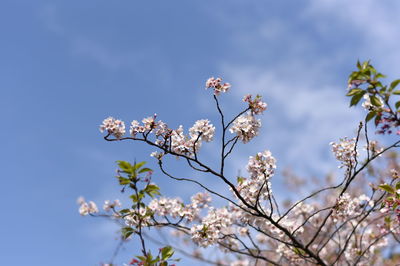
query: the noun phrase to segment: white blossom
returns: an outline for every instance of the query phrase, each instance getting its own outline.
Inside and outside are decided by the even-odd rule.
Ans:
[[[206,119],[202,119],[195,122],[195,124],[189,130],[190,137],[195,141],[199,138],[199,140],[197,141],[203,140],[207,142],[213,141],[212,140],[214,135],[215,129],[215,128],[211,123],[210,125],[210,121]],[[201,133],[200,137],[197,136]]]
[[[109,211],[114,208],[116,207],[120,207],[121,205],[120,201],[117,199],[112,202],[108,200],[106,200],[103,206],[104,211]]]
[[[114,136],[118,139],[120,139],[125,133],[125,125],[123,121],[116,119],[115,119],[112,117],[107,117],[103,122],[101,126],[100,124],[100,131],[102,132],[106,131],[109,134]]]
[[[236,134],[243,143],[247,143],[248,142],[253,138],[258,135],[259,128],[261,127],[261,121],[250,114],[246,114],[238,117],[233,123],[232,127],[230,128],[230,132]]]
[[[221,84],[222,80],[221,78],[216,78],[212,77],[208,79],[206,83],[206,89],[211,88],[215,89],[214,90],[214,95],[218,96],[221,92],[226,92],[230,89],[231,85],[229,83],[225,83]]]
[[[356,140],[355,138],[349,139],[346,137],[341,139],[339,143],[331,142],[330,144],[332,147],[332,151],[334,154],[337,160],[341,162],[342,164],[340,167],[346,166],[347,167],[354,165],[355,161],[355,157],[359,155],[356,149]]]
[[[79,213],[83,216],[90,214],[97,213],[98,211],[97,205],[92,201],[87,202],[83,202],[80,204]]]

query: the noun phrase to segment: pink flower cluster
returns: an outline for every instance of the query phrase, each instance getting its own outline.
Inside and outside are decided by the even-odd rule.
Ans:
[[[87,216],[85,215],[91,214],[98,213],[98,209],[96,204],[92,201],[86,202],[84,198],[83,197],[79,197],[77,201],[77,202],[80,206],[79,209],[79,213],[83,216]]]
[[[358,157],[358,153],[356,149],[356,140],[355,138],[349,139],[346,137],[339,140],[341,141],[337,143],[333,142],[329,143],[332,147],[332,151],[334,154],[337,160],[341,162],[342,164],[340,168],[344,166],[347,167],[354,165],[355,159],[357,155]]]
[[[112,117],[109,117],[105,119],[100,127],[100,131],[102,132],[106,131],[109,134],[114,136],[118,139],[120,139],[125,133],[125,125],[123,121],[116,119]]]
[[[230,89],[231,85],[228,83],[220,83],[222,82],[222,78],[216,78],[212,77],[208,79],[206,83],[206,89],[210,88],[214,89],[214,95],[218,96],[222,92],[226,92]]]
[[[258,135],[259,131],[260,126],[261,128],[261,123],[260,119],[256,119],[253,115],[249,114],[246,114],[239,116],[233,123],[232,127],[229,129],[231,133],[233,133],[237,135],[240,140],[244,143],[248,142],[253,138]]]
[[[267,104],[266,103],[261,101],[261,98],[263,98],[259,95],[257,95],[253,101],[252,96],[251,94],[248,94],[244,96],[243,100],[244,102],[248,102],[250,110],[251,110],[252,114],[261,114],[266,110],[267,106]]]

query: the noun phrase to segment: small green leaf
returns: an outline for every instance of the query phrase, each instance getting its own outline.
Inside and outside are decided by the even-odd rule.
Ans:
[[[353,96],[350,103],[350,107],[353,106],[357,105],[358,103],[366,92],[367,91],[362,91],[358,93]]]
[[[134,232],[133,229],[134,228],[128,227],[123,227],[121,230],[123,238],[126,239]]]
[[[357,94],[362,92],[363,90],[364,89],[355,88],[353,89],[352,89],[348,92],[346,96],[353,96]]]
[[[153,170],[149,168],[142,168],[139,172],[139,173],[150,172]]]
[[[167,247],[162,248],[161,255],[162,260],[166,260],[173,256],[174,252],[173,248],[170,246],[165,246]]]
[[[390,185],[386,184],[381,184],[383,185],[379,185],[379,188],[391,194],[395,194],[395,191]]]
[[[118,165],[120,168],[122,170],[127,173],[131,173],[132,171],[132,166],[129,162],[123,161],[117,161]]]
[[[399,109],[400,107],[400,101],[396,102],[395,105],[396,109]]]
[[[137,163],[133,166],[133,170],[137,171],[139,169],[145,164],[147,163],[144,161],[142,162]]]
[[[400,182],[397,182],[395,186],[396,190],[399,190],[400,188]]]
[[[365,120],[366,120],[366,122],[370,121],[374,116],[375,118],[376,112],[372,111],[368,113]]]
[[[396,86],[400,83],[400,79],[398,79],[394,81],[390,84],[389,89],[389,91],[392,91],[395,87],[396,89]]]
[[[370,95],[370,99],[371,103],[375,106],[380,107],[382,106],[382,102],[378,99],[379,98],[373,95]]]
[[[400,95],[400,90],[395,90],[397,91],[393,91],[392,94],[396,95]]]
[[[126,185],[130,183],[130,180],[127,178],[123,178],[125,177],[118,176],[119,181],[120,185]]]
[[[149,186],[148,184],[144,190],[146,194],[147,193],[150,197],[152,197],[153,199],[154,195],[161,195],[160,191],[159,193],[160,188],[157,185],[153,184],[149,184]]]

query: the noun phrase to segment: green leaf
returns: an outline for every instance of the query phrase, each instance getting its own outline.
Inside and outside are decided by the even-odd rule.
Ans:
[[[136,259],[137,257],[140,261],[145,262],[147,258],[144,256],[136,256]]]
[[[363,70],[368,69],[366,68],[371,65],[368,63],[370,63],[369,59],[368,61],[363,62],[362,67],[361,67]]]
[[[391,194],[395,194],[395,190],[390,185],[386,184],[381,184],[383,185],[379,185],[379,188]]]
[[[120,186],[121,185],[126,185],[130,183],[130,180],[127,178],[123,178],[125,177],[118,176]]]
[[[397,91],[393,91],[392,94],[396,95],[400,95],[400,90],[395,90]]]
[[[362,91],[358,93],[353,96],[350,103],[350,107],[353,106],[357,105],[358,103],[366,92],[367,91]]]
[[[134,232],[132,228],[130,227],[125,227],[121,229],[122,235],[124,239],[126,239]]]
[[[166,260],[173,256],[174,252],[173,248],[170,246],[165,246],[167,247],[162,248],[161,255],[162,260]]]
[[[389,88],[389,91],[391,91],[400,83],[400,79],[398,79],[394,81],[390,84]]]
[[[139,172],[139,173],[150,172],[153,170],[149,168],[142,168]]]
[[[136,171],[141,168],[145,163],[146,165],[146,162],[144,161],[142,162],[137,163],[133,166],[133,170]]]
[[[128,209],[123,209],[118,212],[121,214],[126,214],[130,212],[130,210]]]
[[[160,188],[157,185],[153,184],[149,184],[149,186],[148,184],[144,190],[146,194],[147,193],[150,197],[152,197],[153,199],[154,195],[161,195],[160,191],[159,193]]]
[[[400,189],[400,182],[397,182],[395,186],[395,189],[398,190]]]
[[[357,94],[362,92],[363,90],[364,89],[355,88],[353,89],[352,89],[345,95],[348,96],[353,96]]]
[[[372,111],[368,113],[365,119],[367,123],[369,121],[374,117],[375,117],[375,116],[377,113],[373,111]]]
[[[399,109],[400,107],[400,101],[396,102],[395,105],[396,109]]]
[[[131,173],[132,171],[132,166],[129,162],[123,161],[117,161],[118,165],[122,171],[123,170],[124,172]]]
[[[137,194],[132,194],[130,197],[134,203],[137,203],[139,200],[137,196],[135,195]]]
[[[357,64],[356,64],[358,69],[361,70],[361,64],[359,60],[357,60]]]
[[[387,76],[381,73],[377,73],[375,77],[375,79],[383,78],[387,78],[385,77]]]
[[[382,102],[378,99],[379,98],[373,95],[370,95],[370,99],[371,103],[375,106],[380,107],[382,106]]]

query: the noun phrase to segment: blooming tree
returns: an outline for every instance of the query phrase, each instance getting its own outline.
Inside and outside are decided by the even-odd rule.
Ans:
[[[225,116],[219,99],[232,88],[229,83],[223,83],[221,78],[210,78],[206,83],[206,89],[211,89],[220,120],[218,128],[207,119],[198,120],[186,133],[183,126],[173,129],[153,115],[140,121],[132,120],[127,137],[125,122],[111,117],[104,120],[100,128],[106,141],[134,141],[143,143],[155,149],[151,155],[158,163],[159,172],[172,179],[191,183],[203,191],[192,196],[190,201],[185,202],[178,198],[161,197],[160,189],[151,179],[153,171],[145,166],[145,162],[131,163],[118,160],[117,177],[123,192],[129,192],[131,202],[124,208],[118,200],[105,202],[101,214],[93,201],[87,202],[81,197],[78,202],[80,215],[107,217],[121,224],[121,244],[133,239],[140,243],[141,248],[127,265],[170,265],[180,261],[173,252],[177,251],[209,264],[224,265],[352,265],[393,264],[397,259],[393,255],[400,240],[400,183],[398,173],[400,169],[394,149],[400,146],[398,139],[385,148],[369,138],[367,123],[373,120],[379,134],[400,134],[397,129],[400,124],[399,110],[400,101],[395,102],[393,98],[400,93],[396,88],[400,80],[396,80],[388,85],[382,85],[383,76],[369,62],[357,63],[357,70],[350,74],[348,92],[351,107],[363,100],[362,106],[368,111],[364,122],[360,122],[355,138],[345,137],[331,143],[332,151],[343,171],[343,176],[335,180],[331,178],[319,183],[311,192],[307,179],[301,179],[290,173],[286,173],[286,179],[295,190],[287,202],[278,202],[274,195],[272,182],[276,166],[276,160],[269,150],[263,150],[249,157],[246,176],[229,176],[225,174],[226,163],[238,143],[248,143],[259,134],[261,126],[259,117],[268,107],[260,96],[244,95],[245,108],[230,120]],[[167,156],[179,158],[180,163],[188,165],[192,170],[222,180],[230,196],[221,193],[193,178],[184,178],[173,175],[163,166]],[[172,228],[172,236],[187,247],[164,245],[157,251],[148,249],[147,241],[155,241],[145,228],[155,229]],[[218,142],[220,155],[218,167],[212,167],[198,157],[204,143],[213,141],[217,129],[222,133]],[[210,246],[220,251],[214,259],[206,256]],[[297,194],[303,187],[309,194],[302,198]],[[212,198],[224,203],[221,207],[212,203]]]

